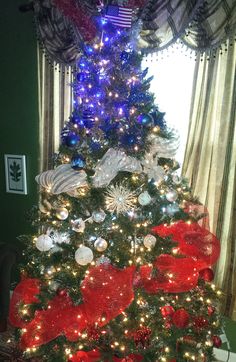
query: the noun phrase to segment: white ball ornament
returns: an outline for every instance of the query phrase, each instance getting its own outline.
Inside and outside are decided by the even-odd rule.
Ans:
[[[152,199],[148,192],[146,191],[145,191],[139,195],[138,200],[139,204],[143,206],[145,206],[149,204],[150,204],[150,203]]]
[[[178,193],[174,190],[169,190],[166,194],[166,198],[169,202],[173,202],[177,200],[176,199],[178,198]]]
[[[96,210],[98,211],[94,211],[92,214],[92,217],[93,221],[98,222],[96,223],[101,223],[105,220],[106,214],[103,210]]]
[[[78,218],[80,219],[73,220],[72,223],[72,230],[74,230],[74,231],[79,233],[83,233],[85,229],[85,223],[82,218]]]
[[[108,244],[106,240],[100,237],[98,238],[97,239],[94,244],[94,248],[95,247],[97,251],[102,252],[107,249]]]
[[[69,214],[69,213],[67,209],[62,207],[63,208],[58,208],[56,211],[56,217],[60,220],[66,220]]]
[[[46,235],[47,234],[43,234],[39,236],[36,241],[36,248],[40,251],[49,251],[53,246],[53,241],[50,236]]]
[[[92,262],[93,260],[93,253],[91,249],[85,246],[82,246],[78,248],[75,253],[75,259],[78,264],[83,266],[88,264]]]
[[[151,234],[149,234],[145,236],[143,242],[144,246],[147,248],[153,248],[155,245],[157,240],[156,237]]]

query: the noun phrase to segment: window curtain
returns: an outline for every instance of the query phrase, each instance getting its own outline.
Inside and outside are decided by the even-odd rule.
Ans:
[[[235,224],[236,216],[236,131],[235,123],[236,119],[235,109],[236,105],[236,45],[228,41],[226,45],[227,51],[223,52],[219,50],[215,55],[208,58],[207,54],[199,55],[196,64],[190,118],[190,123],[187,144],[182,172],[189,180],[194,193],[208,209],[210,217],[210,228],[221,241],[221,256],[215,271],[216,275],[215,281],[224,291],[226,296],[225,303],[225,314],[236,320],[236,228]]]
[[[40,137],[39,142],[40,151],[39,160],[39,166],[40,172],[47,170],[53,167],[52,163],[54,154],[59,147],[60,135],[61,130],[65,121],[68,119],[72,109],[72,88],[70,85],[73,79],[71,67],[66,67],[62,65],[52,64],[49,63],[44,54],[38,46],[38,79],[39,111],[39,133]]]

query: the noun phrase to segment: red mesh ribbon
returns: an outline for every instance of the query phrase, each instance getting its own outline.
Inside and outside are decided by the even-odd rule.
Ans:
[[[72,302],[69,296],[66,294],[62,296],[56,296],[50,301],[46,310],[40,310],[36,311],[34,318],[31,322],[28,323],[26,330],[26,332],[22,334],[20,346],[24,349],[28,347],[36,347],[46,343],[56,338],[62,334],[64,330],[69,326],[70,322],[71,316],[74,316],[75,308],[79,307],[73,307]],[[80,318],[78,323],[81,329],[85,327],[84,319]],[[76,316],[79,314],[78,310]],[[77,336],[78,339],[78,333]]]
[[[36,347],[46,343],[56,338],[60,335],[64,334],[69,341],[76,341],[80,333],[88,326],[96,323],[100,326],[107,324],[112,319],[119,315],[122,311],[126,309],[133,300],[134,296],[133,289],[133,279],[135,267],[129,267],[122,270],[116,268],[110,265],[104,265],[91,268],[88,274],[82,283],[81,288],[84,303],[78,306],[74,306],[70,298],[67,294],[55,296],[49,303],[46,310],[38,310],[35,314],[34,318],[31,322],[27,323],[26,331],[22,334],[21,343],[21,347],[24,349],[28,347]],[[32,283],[30,279],[21,282],[17,287],[16,292],[19,290],[23,293],[23,289],[28,286],[29,295],[26,293],[23,300],[27,303],[36,302],[35,295],[39,293],[39,281],[33,279]],[[20,293],[15,296],[13,292],[12,305],[12,324],[21,327],[26,327],[25,323],[21,325],[21,319],[19,319],[17,307],[22,298]],[[30,289],[31,283],[36,284],[38,288]]]
[[[101,326],[107,324],[109,321],[117,316],[128,307],[134,298],[133,287],[133,280],[135,268],[134,266],[126,268],[122,270],[116,268],[109,264],[107,265],[103,265],[91,268],[88,275],[84,280],[81,288],[86,312],[89,322],[96,322]],[[102,322],[101,318],[105,319]]]
[[[176,250],[179,254],[191,257],[198,261],[198,269],[200,270],[208,267],[214,264],[217,260],[220,254],[220,244],[218,239],[210,232],[206,229],[202,227],[197,223],[194,222],[190,224],[183,221],[179,221],[170,225],[160,225],[153,228],[152,231],[162,237],[171,236],[174,241],[178,242],[178,246]]]
[[[140,285],[149,293],[153,294],[158,292],[159,289],[165,292],[176,293],[188,291],[193,288],[197,285],[198,279],[199,274],[197,268],[197,262],[190,258],[176,258],[170,255],[164,254],[159,256],[156,260],[154,264],[155,268],[148,266],[142,266],[140,269]]]
[[[18,328],[22,328],[28,323],[23,320],[22,319],[18,312],[19,305],[22,303],[23,304],[29,304],[33,303],[38,302],[36,295],[39,294],[40,288],[40,281],[37,279],[24,279],[18,284],[14,290],[11,300],[10,304],[9,319],[11,324]]]
[[[69,19],[73,22],[78,29],[82,35],[85,41],[90,41],[94,39],[96,35],[96,29],[95,25],[89,15],[85,13],[85,11],[83,7],[82,2],[78,2],[80,6],[77,6],[77,2],[74,0],[53,0],[54,3],[57,8]]]
[[[79,351],[69,359],[69,362],[99,362],[101,357],[100,352],[96,350],[92,350],[94,351],[89,351],[87,352],[83,351]]]

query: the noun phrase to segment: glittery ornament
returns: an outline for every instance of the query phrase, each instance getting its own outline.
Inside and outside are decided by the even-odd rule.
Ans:
[[[138,201],[140,205],[145,206],[149,204],[150,204],[150,203],[152,199],[148,192],[146,191],[142,193],[138,196]]]
[[[126,213],[133,209],[135,207],[136,201],[136,197],[135,192],[131,191],[127,187],[121,184],[119,185],[113,185],[109,187],[105,197],[106,208],[111,212],[115,212],[118,214],[122,213]]]
[[[163,306],[160,308],[162,316],[165,317],[167,317],[172,316],[175,310],[174,309],[171,305],[165,305],[167,306]]]
[[[204,268],[206,269],[202,269],[199,273],[200,278],[208,282],[211,282],[214,278],[214,273],[212,269],[210,268]]]
[[[181,309],[176,310],[172,316],[172,320],[174,325],[178,328],[183,329],[181,328],[186,328],[188,326],[190,317],[189,318],[189,313],[183,308],[179,308]]]
[[[145,236],[143,242],[144,246],[147,248],[153,248],[155,245],[157,240],[156,237],[151,234],[149,234]]]
[[[203,329],[208,327],[209,323],[207,319],[206,318],[202,316],[197,316],[199,317],[195,317],[193,323],[193,327],[194,325],[195,330],[200,331]]]
[[[177,200],[176,199],[178,198],[178,195],[176,191],[174,190],[169,190],[166,194],[166,198],[169,202],[173,202]]]
[[[71,160],[71,167],[75,170],[80,170],[84,168],[85,168],[86,164],[85,158],[82,155],[78,154],[76,155],[74,155]]]
[[[85,246],[82,246],[78,248],[75,253],[75,259],[78,264],[83,266],[88,264],[92,262],[93,258],[93,253],[91,249]]]
[[[109,264],[111,263],[111,260],[107,257],[105,257],[104,255],[100,257],[101,258],[96,259],[96,265]]]
[[[72,230],[74,230],[74,231],[79,233],[83,233],[85,228],[85,223],[82,218],[78,218],[78,219],[71,221],[72,225]]]
[[[40,251],[47,251],[51,249],[53,245],[53,241],[52,241],[51,237],[46,234],[43,234],[39,236],[36,241],[36,248]]]
[[[98,210],[93,212],[92,213],[92,217],[93,221],[98,222],[96,223],[101,223],[105,220],[106,216],[106,213],[102,210]]]
[[[97,239],[94,244],[95,249],[100,252],[102,252],[107,249],[108,244],[106,240],[100,237],[98,238]]]
[[[147,347],[149,345],[151,333],[151,329],[148,327],[142,327],[141,329],[137,330],[134,334],[134,339],[136,346],[141,345],[143,347]]]
[[[151,115],[147,114],[140,114],[137,118],[138,123],[144,125],[144,126],[148,126],[152,124],[153,122],[153,117]]]
[[[67,218],[69,214],[68,210],[66,208],[60,207],[62,208],[58,208],[56,211],[56,216],[59,220],[63,220],[67,219]]]
[[[214,347],[219,348],[221,347],[222,343],[222,341],[220,337],[218,336],[212,336],[212,339]]]

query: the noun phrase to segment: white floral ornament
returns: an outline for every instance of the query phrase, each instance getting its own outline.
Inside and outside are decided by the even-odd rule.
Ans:
[[[70,242],[70,236],[68,232],[60,232],[52,228],[48,228],[50,229],[47,229],[47,235],[52,239],[55,244],[60,244],[64,243],[69,244]]]
[[[87,186],[87,176],[84,170],[77,171],[72,168],[70,164],[64,164],[59,166],[53,170],[46,171],[36,176],[35,181],[40,185],[45,188],[52,194],[69,193],[79,187]]]
[[[122,213],[126,213],[135,208],[137,200],[135,192],[134,192],[130,190],[125,186],[121,184],[119,185],[113,185],[109,187],[106,193],[105,200],[106,207],[108,211],[112,212],[116,212],[118,214]]]

